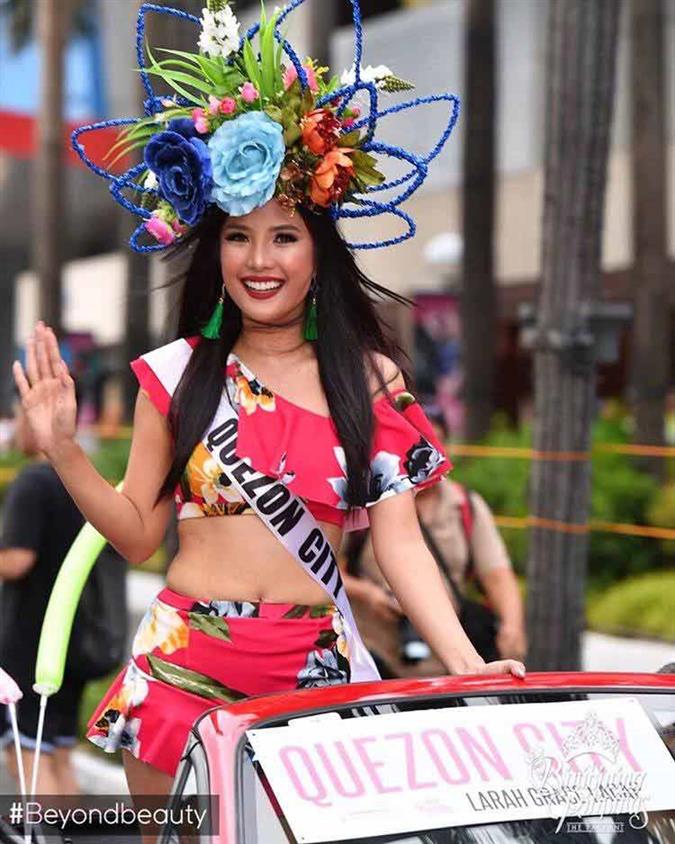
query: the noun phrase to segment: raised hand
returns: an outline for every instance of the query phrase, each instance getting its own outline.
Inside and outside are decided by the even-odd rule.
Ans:
[[[56,338],[52,330],[39,321],[26,346],[26,371],[18,361],[13,363],[12,372],[20,395],[23,408],[38,449],[48,456],[75,438],[76,426],[76,403],[74,383],[60,354]]]

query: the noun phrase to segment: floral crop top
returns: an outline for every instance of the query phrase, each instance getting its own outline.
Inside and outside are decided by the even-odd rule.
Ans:
[[[255,469],[282,480],[290,490],[303,499],[316,520],[333,523],[349,530],[368,525],[364,508],[349,508],[345,500],[347,485],[345,457],[332,419],[300,407],[267,389],[234,353],[228,359],[224,385],[239,415],[237,455],[246,458]],[[441,479],[451,467],[425,415],[414,397],[404,389],[376,399],[373,404],[374,424],[369,495],[366,508],[403,491],[421,488]],[[175,495],[178,519],[212,516],[241,515],[254,512],[233,487],[203,444],[199,443],[191,456]],[[142,356],[130,364],[140,385],[163,415],[168,413],[172,395],[189,357],[199,338],[176,341]]]

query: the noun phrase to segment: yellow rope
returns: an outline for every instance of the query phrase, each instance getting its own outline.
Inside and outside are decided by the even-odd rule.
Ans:
[[[675,540],[675,529],[648,526],[606,522],[594,520],[589,521],[588,525],[574,524],[530,516],[524,517],[495,516],[495,522],[499,527],[511,529],[528,529],[534,527],[541,527],[566,533],[609,532],[625,535],[671,540]]]

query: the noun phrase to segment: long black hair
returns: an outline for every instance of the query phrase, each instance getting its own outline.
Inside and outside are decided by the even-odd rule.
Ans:
[[[312,237],[316,251],[317,309],[318,339],[315,343],[320,379],[345,456],[348,476],[347,501],[350,506],[362,506],[367,498],[370,452],[373,427],[372,397],[367,372],[373,353],[381,353],[392,359],[405,372],[404,355],[394,340],[387,335],[375,309],[372,295],[408,304],[408,300],[370,280],[360,269],[331,217],[326,213],[316,213],[299,209]],[[159,493],[159,498],[171,495],[180,481],[190,456],[213,419],[224,387],[224,370],[242,327],[241,311],[227,295],[224,302],[221,336],[218,340],[202,339],[193,352],[172,399],[168,419],[174,442],[174,459]],[[209,210],[196,228],[169,257],[191,252],[180,302],[177,337],[196,336],[208,321],[221,293],[220,234],[227,215],[214,208]],[[371,365],[381,387],[387,389],[379,366]]]

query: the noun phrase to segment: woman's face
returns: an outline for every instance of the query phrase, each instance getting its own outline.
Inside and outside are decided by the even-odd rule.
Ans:
[[[289,214],[276,200],[272,200],[244,216],[228,218],[221,231],[220,244],[221,269],[226,291],[241,311],[244,319],[259,323],[284,325],[303,316],[309,286],[315,271],[315,252],[312,237],[300,213]]]

